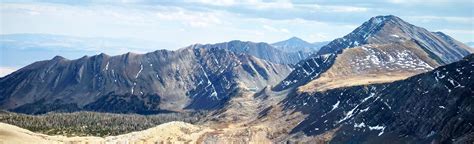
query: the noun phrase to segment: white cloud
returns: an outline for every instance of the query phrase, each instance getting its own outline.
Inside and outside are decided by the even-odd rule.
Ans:
[[[94,3],[89,5],[73,5],[42,3],[6,3],[1,6],[2,17],[9,16],[3,24],[7,23],[8,27],[2,29],[1,33],[29,32],[36,33],[48,33],[92,37],[96,36],[111,37],[128,37],[153,40],[173,41],[174,45],[185,45],[189,42],[204,42],[227,39],[249,38],[255,38],[255,40],[272,41],[285,38],[293,35],[316,40],[328,40],[345,35],[360,24],[343,21],[337,21],[338,17],[353,13],[359,15],[368,15],[376,9],[365,5],[344,5],[340,3],[329,3],[325,4],[317,3],[294,3],[290,1],[230,0],[220,0],[216,1],[206,0],[194,0],[169,4],[145,5],[133,0],[123,2],[128,4],[103,5]],[[473,17],[465,17],[413,16],[406,19],[416,21],[434,22],[445,21],[472,24]],[[35,23],[35,27],[28,27],[20,22],[25,21]],[[334,16],[322,16],[316,15],[312,12],[333,14]],[[247,34],[251,36],[231,35],[231,33]],[[195,38],[191,36],[204,34],[208,36]],[[210,35],[209,29],[213,29],[213,36]],[[262,12],[262,14],[254,14],[249,12]],[[174,48],[172,45],[165,48]]]
[[[368,8],[362,7],[346,6],[327,6],[326,9],[331,12],[367,12],[368,10]]]
[[[310,4],[297,4],[299,5],[295,5],[295,7],[300,8],[306,9],[310,11],[317,12],[341,13],[360,12],[365,12],[369,11],[369,8],[365,7],[356,6],[338,5],[328,5]]]
[[[324,41],[328,40],[329,36],[328,38],[327,34],[319,33],[316,33],[308,35],[308,38],[315,41]]]
[[[156,12],[156,17],[162,20],[178,21],[184,24],[186,24],[192,27],[206,27],[214,25],[221,24],[222,22],[221,17],[220,19],[221,13],[216,12],[212,13],[208,12],[192,12],[182,9],[176,9],[172,11],[164,11]]]
[[[429,2],[425,0],[387,0],[387,2],[397,4],[405,4],[422,3],[428,4],[441,3],[451,3],[454,1],[450,0],[430,0]],[[455,2],[471,2],[473,1],[467,0],[456,0]]]
[[[287,29],[283,28],[281,29],[280,30],[280,31],[285,33],[289,33],[291,32]]]
[[[439,31],[447,33],[460,34],[467,34],[474,35],[474,30],[472,29],[439,29],[435,31]]]
[[[268,9],[275,9],[280,11],[285,10],[307,10],[312,11],[335,12],[342,13],[353,12],[365,12],[369,10],[368,8],[364,7],[353,6],[341,5],[330,5],[308,4],[295,4],[288,0],[267,1],[255,0],[243,0],[239,1],[229,0],[216,0],[218,1],[210,0],[200,0],[196,2],[207,5],[219,6],[230,7],[228,6],[238,7],[244,7],[250,9],[259,9],[263,10]]]
[[[435,21],[446,21],[456,23],[473,24],[474,22],[474,17],[463,17],[445,16],[409,16],[406,18],[410,19],[420,21],[427,23],[429,23]]]
[[[285,0],[270,1],[254,0],[237,0],[239,1],[233,0],[191,0],[190,3],[196,3],[213,6],[221,6],[226,7],[233,6],[244,7],[254,9],[289,9],[293,8],[293,3],[292,5],[291,1]]]
[[[279,0],[281,1],[268,2],[264,2],[257,0],[250,0],[243,4],[244,5],[252,7],[259,9],[289,9],[293,8],[293,4],[289,1],[285,1]]]
[[[225,6],[229,6],[234,5],[237,3],[233,0],[199,0],[196,2],[209,5]]]
[[[262,28],[268,31],[273,32],[290,33],[289,32],[289,30],[285,28],[278,28],[268,25],[263,25]]]

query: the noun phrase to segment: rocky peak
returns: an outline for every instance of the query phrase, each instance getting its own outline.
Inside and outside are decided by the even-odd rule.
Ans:
[[[283,51],[292,52],[302,51],[303,52],[308,52],[317,51],[320,47],[320,46],[308,42],[298,37],[295,37],[295,36],[286,40],[280,41],[272,44],[272,46],[273,46]]]
[[[368,83],[374,83],[387,82],[384,74],[391,74],[387,77],[393,78],[396,74],[398,79],[402,79],[438,67],[436,66],[447,64],[458,60],[471,53],[469,48],[463,44],[442,33],[433,33],[423,28],[412,25],[393,15],[387,16],[379,16],[373,17],[345,36],[334,40],[322,47],[318,53],[309,57],[302,61],[296,66],[294,71],[281,83],[274,89],[284,89],[301,85],[305,85],[304,90],[316,89],[328,84],[322,79],[329,79],[335,76],[340,79],[343,77],[357,77],[364,73],[364,77],[375,78]],[[314,59],[324,55],[329,55],[332,57],[328,61],[314,62]],[[358,80],[347,85],[362,84],[366,84],[367,81],[358,81]],[[337,85],[342,84],[347,87],[345,78],[343,81],[337,81]],[[365,80],[367,78],[357,78]],[[321,65],[327,65],[322,68]],[[330,83],[332,87],[335,84]],[[307,85],[308,81],[311,84]]]
[[[373,17],[367,21],[350,33],[343,37],[336,39],[320,49],[319,54],[333,53],[346,48],[351,48],[367,44],[386,44],[403,42],[409,40],[415,41],[419,47],[423,49],[439,62],[439,63],[444,64],[450,63],[455,61],[470,53],[472,53],[469,48],[465,45],[440,32],[431,32],[423,28],[415,26],[393,15],[386,16],[379,16]]]
[[[298,42],[307,43],[307,42],[298,37],[294,36],[285,41],[292,42]]]
[[[397,17],[392,15],[388,15],[386,16],[378,16],[370,18],[369,20],[365,22],[350,33],[345,36],[341,38],[336,39],[327,45],[322,47],[318,54],[333,53],[341,49],[353,47],[371,43],[382,44],[391,42],[398,41],[400,37],[397,33],[404,33],[405,31],[413,31],[415,30],[405,30],[409,29],[414,26],[410,24]]]
[[[52,58],[53,61],[58,61],[65,60],[67,59],[61,56],[58,55]]]
[[[240,54],[246,54],[257,57],[257,58],[280,64],[294,64],[305,58],[311,54],[306,52],[292,51],[284,51],[264,42],[255,42],[247,41],[233,40],[233,41],[211,44],[197,44],[189,46],[186,48],[200,49],[198,48],[211,49],[215,48],[219,49],[223,49]]]

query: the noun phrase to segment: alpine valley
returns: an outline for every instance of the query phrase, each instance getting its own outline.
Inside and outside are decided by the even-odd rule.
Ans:
[[[57,56],[49,60],[39,61],[24,67],[0,79],[0,134],[1,143],[292,143],[474,143],[474,49],[441,32],[432,32],[424,28],[413,25],[396,16],[388,15],[372,17],[347,35],[329,42],[310,43],[296,37],[271,44],[237,40],[213,44],[195,44],[175,50],[159,50],[143,54],[128,53],[114,56],[101,54],[72,60]]]

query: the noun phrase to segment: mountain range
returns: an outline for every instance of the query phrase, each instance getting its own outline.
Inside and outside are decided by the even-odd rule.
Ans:
[[[36,62],[0,79],[0,108],[10,111],[31,114],[40,114],[50,112],[94,111],[103,112],[151,114],[176,112],[209,111],[208,117],[202,120],[201,125],[211,129],[209,133],[200,134],[199,142],[224,143],[274,142],[339,143],[379,143],[390,141],[397,143],[469,143],[474,141],[473,92],[474,50],[464,44],[441,32],[431,32],[423,28],[411,24],[393,15],[373,17],[351,32],[320,47],[295,37],[273,44],[235,41],[213,44],[196,44],[174,51],[160,50],[144,54],[128,53],[116,56],[110,56],[103,54],[71,60],[58,56],[50,60]]]
[[[290,72],[290,65],[276,64],[247,55],[233,53],[224,49],[212,48],[208,49],[200,48],[185,48],[175,51],[161,50],[144,54],[129,53],[117,56],[110,56],[103,54],[90,57],[86,56],[76,60],[69,60],[58,56],[50,60],[37,62],[27,66],[5,77],[0,79],[2,108],[19,112],[36,114],[52,111],[70,111],[85,110],[126,113],[130,112],[143,113],[155,113],[163,110],[178,111],[188,108],[193,109],[209,109],[218,107],[227,101],[237,89],[259,90],[265,86],[276,83]],[[131,107],[122,107],[126,105]]]

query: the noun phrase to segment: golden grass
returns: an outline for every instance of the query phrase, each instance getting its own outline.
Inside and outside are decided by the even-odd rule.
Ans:
[[[362,85],[372,84],[387,83],[399,80],[405,79],[413,75],[413,74],[409,73],[405,73],[405,74],[400,73],[398,74],[392,74],[388,75],[378,74],[379,75],[372,74],[366,75],[350,76],[340,77],[338,78],[322,77],[313,81],[308,84],[303,86],[298,89],[299,92],[320,92],[336,88],[353,86]]]
[[[319,92],[342,87],[348,87],[352,86],[385,83],[391,82],[404,79],[420,73],[428,71],[428,69],[423,69],[407,68],[395,65],[393,63],[389,63],[385,66],[371,65],[367,68],[363,65],[358,65],[353,60],[364,58],[371,54],[362,48],[364,47],[374,49],[381,53],[381,56],[386,56],[391,55],[393,57],[403,51],[408,51],[412,57],[424,62],[432,67],[436,67],[440,65],[428,56],[430,55],[425,52],[412,41],[403,41],[405,42],[376,45],[368,45],[345,49],[342,54],[338,55],[335,62],[332,67],[325,72],[318,78],[299,88],[297,92]],[[391,68],[385,67],[391,65]]]

